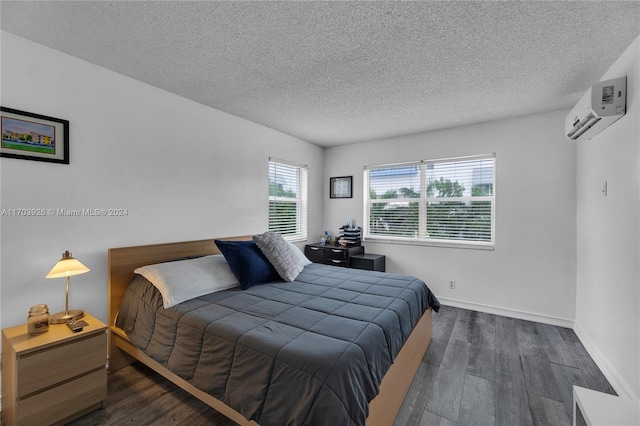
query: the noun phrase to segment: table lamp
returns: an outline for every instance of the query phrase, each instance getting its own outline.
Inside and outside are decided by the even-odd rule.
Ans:
[[[50,316],[50,323],[57,324],[65,323],[70,319],[78,319],[84,316],[84,310],[69,310],[68,298],[69,296],[69,288],[70,276],[89,272],[89,268],[88,268],[72,256],[72,255],[69,251],[65,251],[62,255],[62,257],[53,268],[46,276],[46,278],[57,278],[66,277],[66,288],[65,311]]]

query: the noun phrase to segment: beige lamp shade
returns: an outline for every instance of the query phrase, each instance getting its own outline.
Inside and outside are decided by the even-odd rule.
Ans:
[[[55,324],[67,322],[70,319],[78,319],[84,316],[84,310],[69,310],[68,304],[69,284],[69,278],[70,276],[82,274],[91,271],[86,266],[72,256],[72,255],[69,251],[65,251],[62,255],[62,257],[45,277],[48,278],[59,278],[66,277],[65,307],[65,311],[57,313],[51,316],[50,322]]]
[[[46,276],[46,278],[58,278],[82,274],[91,271],[86,266],[72,256],[72,255],[69,251],[65,251],[60,259],[52,269]]]

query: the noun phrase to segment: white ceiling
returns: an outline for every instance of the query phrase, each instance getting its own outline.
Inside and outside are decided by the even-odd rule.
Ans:
[[[481,2],[353,2],[69,1],[4,1],[0,3],[1,29],[173,93],[323,146],[363,141],[571,107],[591,84],[595,83],[640,33],[640,2]]]

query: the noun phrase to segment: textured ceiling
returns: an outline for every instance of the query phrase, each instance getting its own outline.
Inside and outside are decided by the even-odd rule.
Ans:
[[[44,1],[4,1],[0,2],[1,29],[201,103],[323,146],[363,141],[571,107],[591,84],[596,83],[624,50],[640,33],[640,2],[304,2]]]

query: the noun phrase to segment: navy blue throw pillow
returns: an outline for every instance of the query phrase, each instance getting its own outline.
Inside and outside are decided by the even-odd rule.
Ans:
[[[235,241],[213,240],[227,261],[232,271],[240,282],[242,289],[247,289],[253,286],[263,284],[271,281],[282,280],[277,272],[258,247],[253,240],[245,241]]]

